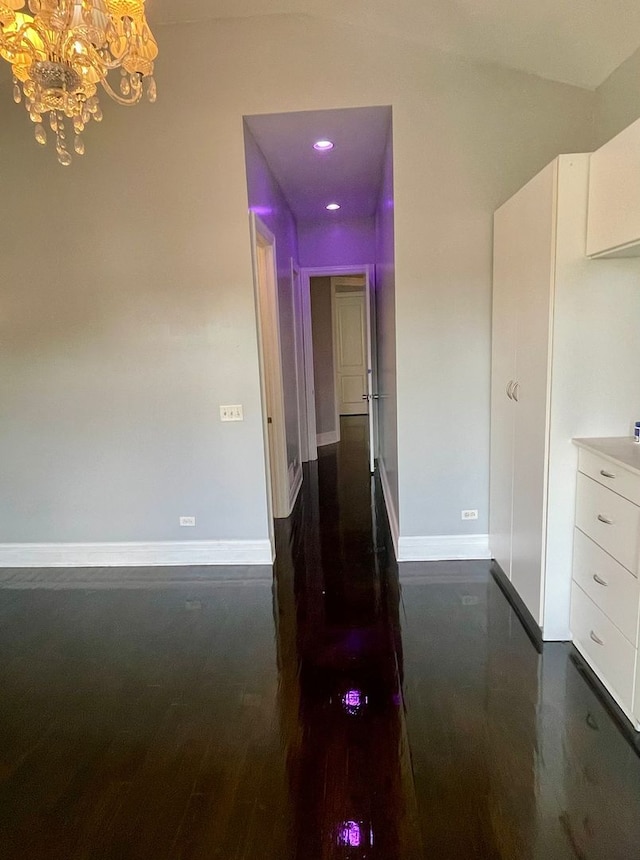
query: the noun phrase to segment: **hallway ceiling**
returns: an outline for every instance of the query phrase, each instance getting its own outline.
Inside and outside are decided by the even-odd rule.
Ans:
[[[245,117],[246,122],[286,197],[294,214],[299,221],[369,217],[374,214],[381,180],[384,155],[392,110],[388,107],[362,108],[287,113]],[[335,145],[332,151],[320,154],[313,149],[313,142],[329,138]],[[341,204],[340,213],[328,213],[324,207],[333,200]]]
[[[282,14],[307,14],[393,35],[428,47],[476,60],[514,68],[547,78],[589,88],[597,88],[640,44],[640,4],[634,0],[478,0],[330,0],[181,0],[147,0],[150,23],[159,23]]]

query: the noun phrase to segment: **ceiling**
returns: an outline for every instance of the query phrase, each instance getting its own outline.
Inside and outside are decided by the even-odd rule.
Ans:
[[[356,217],[369,217],[374,214],[381,180],[384,155],[391,119],[391,110],[388,106],[275,114],[245,117],[245,121],[269,164],[294,214],[299,221],[308,221]],[[329,138],[334,144],[334,149],[324,153],[314,151],[313,142]],[[338,202],[341,207],[339,213],[328,213],[325,207],[329,202]]]
[[[640,3],[636,0],[177,0],[147,0],[148,17],[152,24],[225,18],[294,13],[329,19],[392,35],[429,47],[484,62],[496,63],[551,79],[594,89],[640,45]]]

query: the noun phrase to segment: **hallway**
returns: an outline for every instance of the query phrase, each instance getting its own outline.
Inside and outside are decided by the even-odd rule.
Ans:
[[[571,660],[569,645],[549,644],[539,656],[483,562],[404,563],[400,588],[378,486],[371,490],[363,418],[343,418],[341,443],[321,448],[319,462],[307,465],[302,495],[290,520],[277,521],[278,555],[273,588],[268,570],[216,571],[216,581],[206,568],[111,571],[0,571],[0,856],[9,860],[336,860],[393,860],[499,858],[506,860],[630,860],[640,857],[640,760]]]

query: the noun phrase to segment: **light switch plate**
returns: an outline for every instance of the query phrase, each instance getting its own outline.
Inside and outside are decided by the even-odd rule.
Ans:
[[[242,405],[220,405],[220,419],[222,422],[239,421],[243,421],[243,409]]]

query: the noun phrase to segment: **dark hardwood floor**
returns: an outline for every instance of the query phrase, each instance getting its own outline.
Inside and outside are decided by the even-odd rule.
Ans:
[[[0,596],[0,859],[5,860],[276,860],[391,860],[499,858],[518,860],[638,860],[640,856],[640,759],[571,660],[569,645],[547,645],[539,655],[483,562],[404,564],[399,576],[390,548],[380,495],[368,476],[363,421],[345,418],[341,444],[321,449],[319,462],[307,468],[303,494],[291,519],[278,522],[275,580],[254,578],[202,581],[203,571],[131,571],[135,584],[116,581],[129,573],[72,575],[17,571],[4,575]]]

